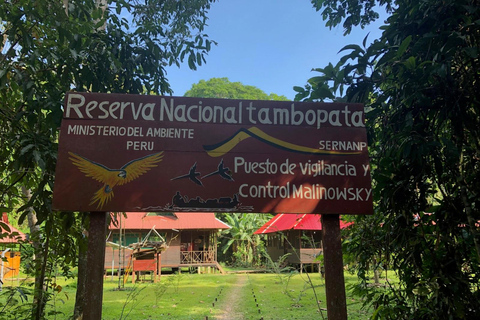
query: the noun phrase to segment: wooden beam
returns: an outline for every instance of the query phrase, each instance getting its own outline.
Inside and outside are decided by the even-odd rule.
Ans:
[[[347,320],[346,298],[342,251],[341,244],[340,228],[339,215],[335,214],[322,214],[321,218],[323,238],[323,249],[325,269],[325,282],[328,320]]]
[[[83,319],[87,319],[98,320],[102,319],[103,284],[104,276],[105,250],[106,244],[107,216],[107,212],[90,212],[90,222],[88,234],[87,270],[86,289],[83,313]]]

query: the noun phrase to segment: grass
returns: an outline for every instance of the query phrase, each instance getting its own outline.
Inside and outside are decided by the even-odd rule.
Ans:
[[[327,319],[325,291],[324,280],[317,274],[310,274],[310,281],[305,274],[287,275],[282,274],[280,275],[266,274],[268,275],[248,275],[248,283],[246,291],[246,296],[242,303],[241,309],[245,310],[244,317],[246,319],[276,319]],[[360,309],[360,305],[356,300],[349,297],[348,302],[348,319],[365,319],[366,317]]]
[[[128,282],[123,290],[118,290],[118,278],[107,277],[104,282],[103,319],[207,319],[218,319],[228,307],[240,314],[242,319],[327,319],[324,281],[318,273],[310,273],[308,278],[306,274],[191,274],[163,275],[160,282],[141,282],[134,285]],[[62,288],[48,306],[48,311],[57,311],[57,315],[50,315],[48,319],[67,319],[73,312],[76,288],[75,279],[56,281]],[[369,313],[360,309],[361,301],[349,295],[347,290],[347,307],[349,319],[369,319]],[[345,272],[345,281],[347,286],[355,281],[357,277]],[[233,298],[231,294],[237,285],[240,289]],[[0,307],[5,301],[4,296],[0,294]]]

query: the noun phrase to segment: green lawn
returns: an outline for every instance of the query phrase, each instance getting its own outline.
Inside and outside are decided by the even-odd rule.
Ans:
[[[118,278],[106,278],[104,284],[103,319],[207,319],[221,319],[227,309],[241,319],[327,319],[324,281],[318,273],[310,273],[308,278],[306,274],[229,274],[225,275],[215,274],[189,274],[183,273],[179,275],[163,275],[160,282],[154,283],[145,281],[134,285],[128,282],[122,291],[118,290]],[[75,297],[75,280],[64,281],[59,280],[57,284],[63,287],[51,302],[47,311],[58,311],[57,315],[50,315],[48,319],[67,319],[72,313]],[[361,301],[349,295],[347,290],[348,319],[368,319],[368,314],[360,309]],[[345,273],[346,284],[352,283],[356,280],[356,276]],[[0,306],[5,303],[5,296],[0,294]],[[316,302],[317,298],[322,310],[321,315]],[[226,316],[222,319],[232,319]]]

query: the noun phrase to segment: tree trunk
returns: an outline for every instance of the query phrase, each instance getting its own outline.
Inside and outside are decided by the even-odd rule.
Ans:
[[[35,274],[35,280],[33,304],[35,308],[33,316],[34,319],[40,319],[45,307],[45,302],[43,296],[45,290],[44,279],[45,274],[43,257],[48,249],[48,237],[45,246],[45,252],[42,251],[40,228],[37,224],[37,219],[36,214],[33,208],[29,207],[27,216],[29,229],[30,231],[32,245],[34,249],[34,254],[33,259]],[[22,192],[29,202],[31,196],[31,191],[22,185]]]
[[[35,320],[40,320],[44,318],[43,317],[46,305],[47,299],[45,299],[45,293],[48,289],[45,285],[46,271],[49,247],[50,239],[50,234],[47,234],[46,239],[44,246],[44,250],[41,255],[44,259],[39,259],[36,263],[40,264],[40,273],[38,277],[39,281],[36,281],[35,294],[37,297],[37,302],[35,305]]]
[[[68,17],[69,13],[68,12],[69,0],[63,0],[63,4],[65,11],[65,12]]]
[[[103,12],[102,15],[103,18],[103,15],[107,9],[107,0],[95,0],[97,8],[101,8]],[[106,27],[106,26],[105,22],[103,25],[98,28],[97,27],[97,31],[105,31]],[[97,23],[100,21],[94,21]]]
[[[36,234],[40,232],[40,228],[37,224],[37,219],[36,214],[33,209],[32,207],[28,208],[28,214],[27,216],[29,229],[31,234]],[[27,189],[26,188],[22,186],[22,192],[27,199],[29,201],[31,197],[31,190]],[[37,247],[39,247],[39,243],[34,243],[33,245]]]
[[[374,283],[377,287],[380,283],[380,273],[378,269],[377,261],[374,257],[373,261],[374,271]]]

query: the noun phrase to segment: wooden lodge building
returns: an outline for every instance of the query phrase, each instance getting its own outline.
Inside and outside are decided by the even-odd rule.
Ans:
[[[132,271],[155,271],[160,272],[161,268],[170,268],[174,270],[184,267],[212,267],[224,273],[217,261],[217,234],[219,230],[227,229],[231,227],[216,218],[214,213],[196,212],[147,213],[143,212],[126,212],[126,218],[118,214],[118,225],[110,224],[105,259],[105,269]],[[138,243],[159,242],[164,241],[165,245],[155,253],[146,251],[144,255],[133,254],[136,250],[132,250],[132,246],[138,247]]]
[[[317,257],[323,254],[322,239],[322,225],[320,220],[321,216],[317,214],[277,214],[254,233],[257,234],[263,234],[267,235],[267,251],[273,261],[277,261],[282,256],[289,254],[285,261],[288,265],[299,266],[301,273],[305,265],[317,266],[320,272],[320,261]],[[352,224],[340,221],[340,228],[342,229]]]

